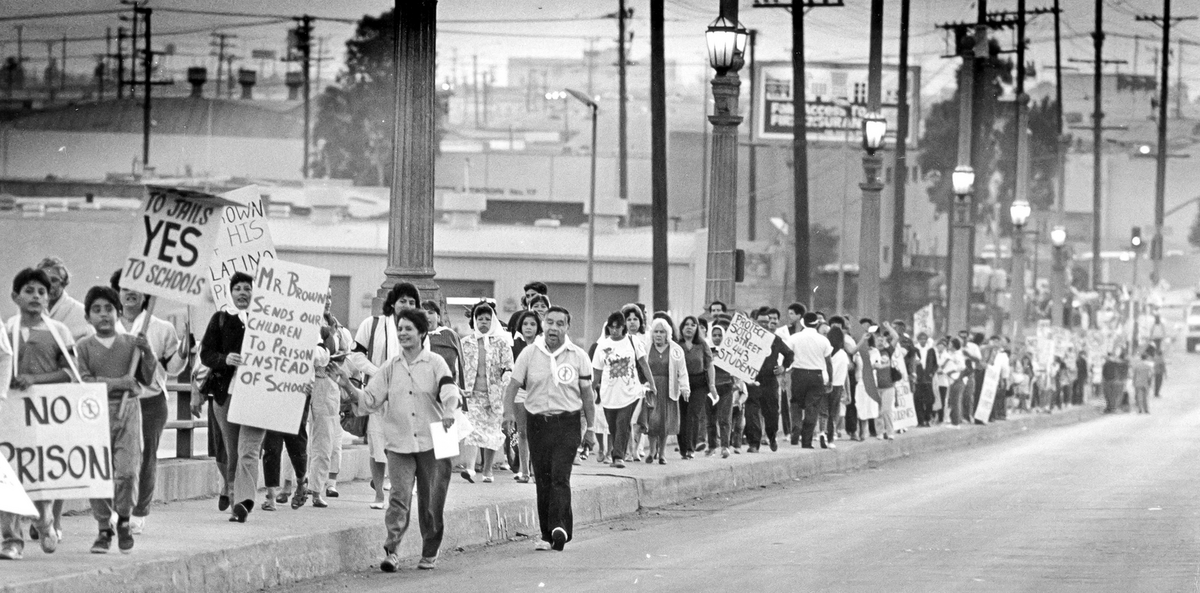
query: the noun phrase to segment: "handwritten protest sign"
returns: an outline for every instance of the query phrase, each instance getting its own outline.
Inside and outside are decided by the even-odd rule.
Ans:
[[[895,403],[892,412],[893,427],[898,430],[917,427],[917,421],[912,389],[908,381],[900,381],[895,386]]]
[[[7,460],[28,497],[34,501],[86,498],[111,498],[113,494],[107,391],[103,384],[64,384],[36,385],[27,390],[11,392],[4,414],[0,414],[0,456]]]
[[[148,186],[148,193],[133,228],[130,249],[122,272],[121,287],[188,304],[198,304],[204,300],[208,282],[208,266],[214,254],[223,208],[232,202],[204,193],[167,187]]]
[[[213,300],[218,309],[234,310],[235,306],[229,293],[228,279],[237,271],[254,275],[262,258],[277,258],[258,188],[252,185],[224,194],[220,197],[239,203],[224,208],[214,256],[209,267],[209,279]]]
[[[913,319],[913,337],[923,333],[931,337],[936,336],[934,317],[933,304],[930,303],[915,312]]]
[[[255,280],[242,347],[243,364],[238,367],[234,380],[229,415],[231,422],[292,434],[298,432],[306,399],[304,389],[314,378],[313,352],[320,340],[320,321],[323,314],[330,275],[329,271],[275,259],[266,259],[260,262]]]
[[[983,423],[988,423],[995,399],[998,390],[1001,372],[999,365],[990,365],[986,369],[978,402],[974,415],[974,419]]]
[[[34,517],[38,516],[37,509],[22,487],[14,471],[4,458],[0,456],[0,512],[5,512],[23,516]]]
[[[744,381],[755,381],[759,370],[771,349],[775,335],[763,328],[744,315],[735,313],[720,345],[714,354],[714,364],[731,375]]]

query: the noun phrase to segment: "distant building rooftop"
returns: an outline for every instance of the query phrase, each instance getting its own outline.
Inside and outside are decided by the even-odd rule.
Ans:
[[[161,134],[292,139],[301,137],[303,130],[303,106],[295,102],[256,100],[238,100],[180,97],[154,98],[152,105],[152,117],[154,133]],[[8,125],[19,130],[142,134],[143,113],[141,101],[137,99],[115,99],[96,103],[59,106],[14,119]]]

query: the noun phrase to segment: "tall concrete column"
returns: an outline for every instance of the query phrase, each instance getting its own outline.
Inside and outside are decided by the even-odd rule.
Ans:
[[[434,281],[434,173],[436,110],[436,0],[396,0],[395,5],[395,93],[393,168],[391,186],[387,276],[374,302],[373,311],[378,314],[388,290],[400,281],[411,282],[419,288],[423,298],[440,300],[439,288]]]
[[[708,249],[706,291],[707,302],[719,300],[732,306],[735,301],[734,262],[737,236],[737,205],[738,127],[742,120],[738,113],[740,82],[737,72],[740,63],[726,73],[715,76],[711,82],[714,101],[714,114],[708,117],[713,127],[711,152],[712,158],[708,221]]]

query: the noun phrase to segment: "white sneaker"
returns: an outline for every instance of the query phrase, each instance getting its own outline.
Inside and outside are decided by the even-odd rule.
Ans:
[[[537,551],[547,551],[551,550],[551,543],[545,541],[539,540],[536,542],[535,549]]]
[[[130,523],[131,533],[136,535],[141,533],[142,535],[146,521],[146,517],[131,516]]]

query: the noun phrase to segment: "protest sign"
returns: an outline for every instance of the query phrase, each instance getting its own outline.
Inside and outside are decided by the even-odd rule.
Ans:
[[[895,401],[892,413],[893,427],[897,430],[912,428],[916,427],[918,423],[916,416],[914,400],[912,391],[908,381],[900,381],[895,386]]]
[[[933,304],[930,303],[915,312],[913,319],[913,335],[914,337],[923,333],[931,337],[936,336],[935,328]]]
[[[34,501],[88,498],[112,498],[113,492],[107,389],[104,384],[63,383],[35,385],[26,390],[11,392],[4,414],[0,414],[0,456],[7,460],[28,497]]]
[[[291,434],[298,432],[306,399],[305,389],[314,379],[313,354],[320,341],[320,324],[324,310],[330,275],[329,271],[275,259],[267,259],[260,262],[255,280],[241,352],[243,360],[235,375],[228,418],[230,422]]]
[[[226,206],[223,212],[214,255],[209,267],[209,279],[213,300],[217,309],[235,310],[229,290],[228,281],[234,273],[239,272],[255,275],[260,261],[265,258],[276,258],[277,256],[257,186],[252,185],[220,195],[221,197],[240,204]]]
[[[4,458],[0,456],[0,512],[12,513],[21,516],[34,517],[38,516],[37,509],[22,487],[14,471]]]
[[[755,381],[759,370],[771,350],[775,335],[757,324],[741,313],[735,313],[725,334],[722,343],[714,353],[714,364],[731,375],[744,381]]]
[[[987,367],[985,373],[979,398],[974,415],[975,420],[986,424],[989,420],[995,398],[998,390],[1001,372],[1000,366],[994,364]]]
[[[121,287],[188,304],[198,304],[203,301],[208,290],[208,268],[213,256],[224,206],[234,203],[202,192],[148,185],[148,195],[139,211],[131,233],[131,246],[122,272]]]

